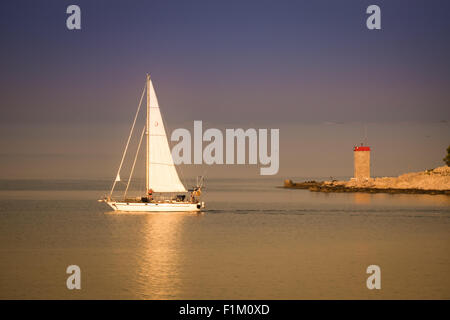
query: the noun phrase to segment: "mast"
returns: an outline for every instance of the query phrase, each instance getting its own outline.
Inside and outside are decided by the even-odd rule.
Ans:
[[[149,130],[150,120],[150,76],[151,75],[147,74],[146,79],[146,84],[147,102],[147,106],[146,127],[146,146],[147,144],[146,151],[146,195],[148,194],[149,188],[149,171],[150,157],[149,153],[150,145],[150,134]]]

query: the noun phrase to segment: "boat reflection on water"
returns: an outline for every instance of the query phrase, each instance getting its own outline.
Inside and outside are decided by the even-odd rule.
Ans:
[[[107,214],[127,216],[132,216],[138,219],[139,228],[136,239],[138,242],[136,251],[132,254],[136,259],[133,277],[133,293],[137,298],[146,299],[172,299],[180,296],[180,288],[182,288],[183,276],[183,270],[182,266],[184,261],[183,238],[183,229],[188,221],[203,216],[202,212],[181,212],[159,213],[138,212],[134,213],[129,212],[123,213],[112,211]]]

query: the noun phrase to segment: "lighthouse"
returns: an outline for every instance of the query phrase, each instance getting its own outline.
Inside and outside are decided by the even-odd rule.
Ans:
[[[355,146],[353,150],[354,152],[354,179],[361,181],[370,179],[370,152],[371,150],[369,146],[363,146],[361,143],[361,146]]]

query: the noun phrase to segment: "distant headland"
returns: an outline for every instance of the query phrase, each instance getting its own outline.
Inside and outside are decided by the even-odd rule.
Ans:
[[[439,194],[450,195],[450,167],[448,166],[450,159],[450,146],[447,150],[448,154],[444,161],[447,165],[433,169],[417,172],[403,174],[397,177],[384,177],[370,178],[370,147],[364,146],[358,146],[353,148],[354,154],[354,177],[347,181],[339,181],[335,180],[325,181],[308,181],[295,183],[291,180],[284,180],[284,188],[301,189],[307,189],[314,192],[354,192],[377,193],[390,193],[394,194],[398,193],[409,194]]]
[[[395,194],[399,193],[408,194],[441,194],[450,195],[450,166],[444,166],[429,170],[404,174],[397,177],[388,177],[372,178],[365,180],[360,180],[352,179],[348,181],[309,181],[296,183],[291,180],[284,180],[284,188],[303,189],[307,189],[314,192],[354,192],[377,193],[391,193]]]

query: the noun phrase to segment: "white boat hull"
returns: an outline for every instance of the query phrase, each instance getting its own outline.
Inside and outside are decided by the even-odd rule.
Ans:
[[[128,202],[105,201],[112,209],[116,211],[127,212],[189,212],[200,211],[202,207],[201,203],[172,202],[157,202],[159,203],[151,202],[146,203],[144,202],[139,202],[135,203],[131,202],[127,203]]]

